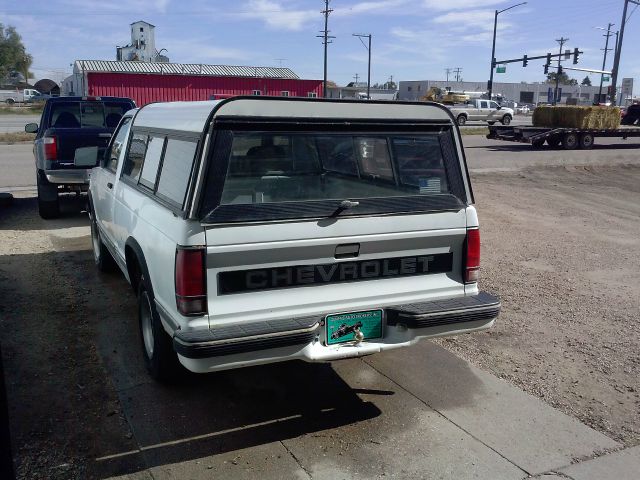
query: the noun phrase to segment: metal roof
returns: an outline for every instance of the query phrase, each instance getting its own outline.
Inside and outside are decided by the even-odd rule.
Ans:
[[[107,73],[157,74],[193,75],[235,77],[252,77],[286,79],[300,79],[290,68],[276,67],[265,67],[220,65],[165,63],[155,63],[132,61],[77,60],[74,65],[74,73],[92,72]]]

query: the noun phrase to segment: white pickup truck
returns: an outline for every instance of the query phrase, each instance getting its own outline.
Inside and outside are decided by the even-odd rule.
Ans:
[[[491,100],[479,99],[474,99],[468,103],[460,105],[454,105],[449,108],[455,118],[458,125],[463,126],[469,121],[478,121],[487,122],[490,126],[499,121],[504,125],[509,125],[514,115],[513,109],[500,106],[497,102]]]
[[[15,103],[22,103],[39,101],[41,99],[44,101],[48,97],[43,95],[38,91],[34,89],[25,89],[21,90],[15,89],[13,90],[0,90],[0,101],[5,103],[9,105],[13,105]]]
[[[96,265],[102,270],[118,265],[138,296],[138,317],[144,362],[152,378],[167,380],[184,367],[193,372],[207,372],[289,360],[328,361],[361,356],[415,344],[420,339],[478,331],[491,327],[500,309],[499,298],[479,290],[480,233],[460,136],[450,112],[440,104],[239,97],[221,101],[156,103],[125,114],[100,165],[91,173],[89,195],[92,240]]]

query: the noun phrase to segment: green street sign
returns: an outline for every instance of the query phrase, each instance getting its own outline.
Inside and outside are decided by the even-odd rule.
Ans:
[[[602,80],[605,81],[610,81],[610,77],[606,75],[604,76],[603,76]]]
[[[497,66],[496,69],[496,73],[506,73],[506,66]]]

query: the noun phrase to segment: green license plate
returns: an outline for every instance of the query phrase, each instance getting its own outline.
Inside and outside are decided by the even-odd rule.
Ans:
[[[353,326],[362,323],[359,329],[364,335],[364,339],[382,338],[382,310],[372,310],[374,311],[355,312],[349,313],[328,315],[326,318],[326,341],[327,345],[337,344],[354,340],[355,336]]]

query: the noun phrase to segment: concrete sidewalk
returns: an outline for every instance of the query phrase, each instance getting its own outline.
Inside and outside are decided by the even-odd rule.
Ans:
[[[148,468],[143,471],[131,471],[122,478],[235,478],[281,479],[285,478],[324,479],[416,478],[518,480],[529,478],[569,478],[574,480],[617,479],[637,479],[640,471],[640,447],[623,450],[620,444],[432,343],[424,342],[414,347],[372,356],[365,359],[337,362],[323,370],[307,370],[302,364],[300,375],[317,374],[313,383],[296,379],[301,389],[319,389],[311,395],[331,389],[349,388],[358,398],[349,400],[345,390],[323,412],[289,416],[266,422],[246,424],[232,431],[200,426],[204,434],[185,438],[185,425],[175,427],[163,404],[177,402],[176,396],[170,400],[152,383],[134,383],[122,390],[125,410],[140,448],[136,460]],[[274,367],[256,370],[235,386],[241,390]],[[211,400],[190,398],[180,408],[197,411],[201,400],[211,407]],[[301,400],[276,391],[284,403]],[[349,418],[345,411],[359,409],[362,414]],[[181,443],[190,453],[174,454]],[[162,435],[158,435],[157,422],[162,422]],[[143,420],[139,414],[142,405],[146,406]],[[334,416],[330,423],[318,416]],[[240,440],[245,432],[253,441]],[[152,397],[160,406],[154,407]]]

